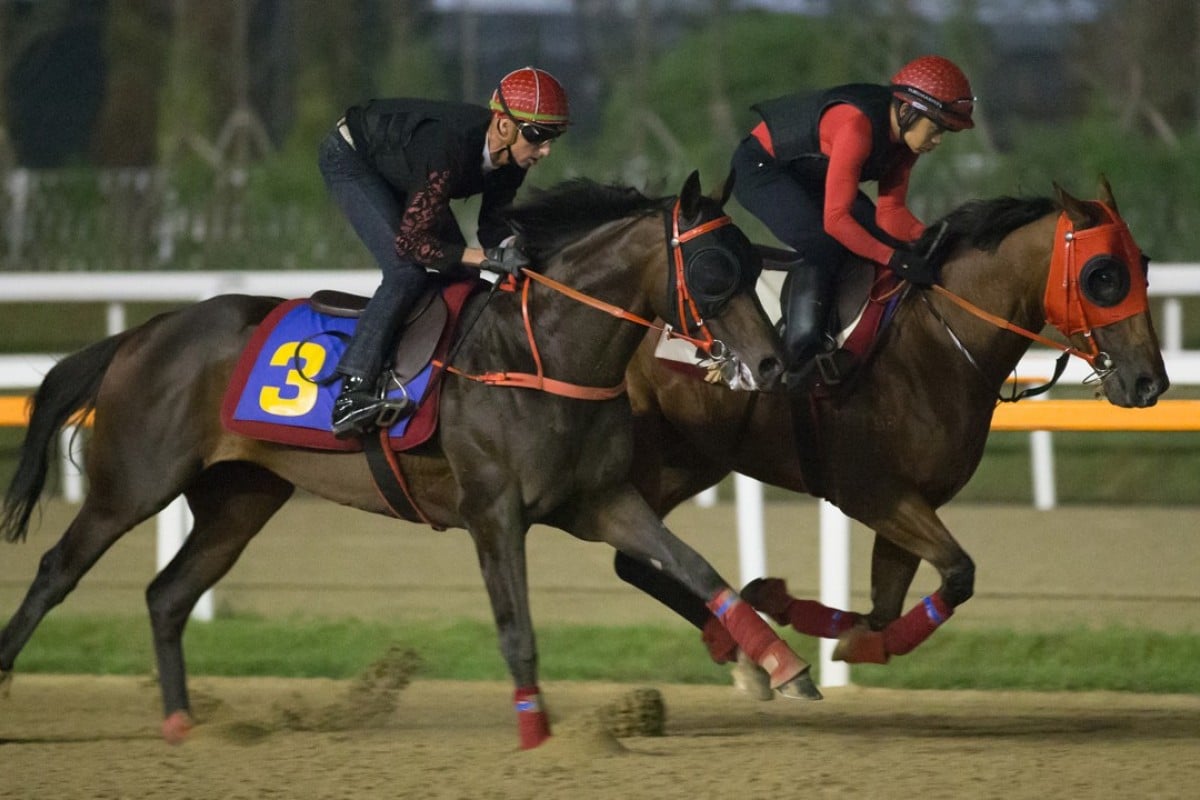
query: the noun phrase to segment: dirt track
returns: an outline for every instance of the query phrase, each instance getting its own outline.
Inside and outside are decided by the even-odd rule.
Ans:
[[[666,736],[615,740],[598,724],[598,710],[630,690],[629,685],[552,683],[542,685],[555,723],[555,738],[535,752],[518,753],[508,684],[416,681],[400,693],[396,709],[372,728],[368,709],[345,708],[348,682],[197,678],[193,686],[202,723],[185,746],[171,749],[158,739],[158,693],[147,679],[17,675],[9,700],[0,703],[0,798],[496,798],[677,798],[784,797],[949,798],[1195,798],[1200,774],[1200,696],[830,690],[824,703],[752,702],[723,687],[659,686],[667,706]],[[1200,631],[1195,510],[1079,510],[1041,514],[1019,507],[951,509],[945,516],[980,566],[976,596],[954,619],[955,626],[1055,627],[1120,623],[1178,631]],[[217,591],[217,605],[236,612],[402,618],[487,617],[488,611],[468,539],[462,532],[437,533],[302,500],[293,504],[254,544]],[[672,620],[612,577],[609,550],[539,529],[532,534],[530,560],[535,621],[623,622]],[[120,541],[57,613],[141,614],[141,594],[153,571],[152,531],[148,525]],[[800,502],[767,508],[769,564],[802,594],[816,594],[816,506]],[[685,509],[671,519],[672,526],[733,580],[738,579],[733,508],[723,505],[711,510]],[[0,548],[0,609],[10,614],[70,511],[52,503],[41,529],[25,545]],[[855,608],[865,607],[869,535],[854,534]],[[934,578],[923,572],[918,589],[932,589]]]
[[[346,686],[333,681],[197,679],[206,719],[186,745],[171,749],[157,738],[155,690],[144,679],[22,676],[0,710],[0,798],[214,798],[448,798],[507,800],[531,798],[694,800],[698,798],[1028,798],[1188,798],[1199,783],[1200,698],[1117,695],[834,690],[823,703],[748,701],[721,687],[661,686],[667,709],[666,736],[612,739],[595,722],[595,711],[630,688],[607,684],[549,684],[544,687],[555,722],[556,737],[537,751],[518,752],[506,684],[417,681],[401,694],[398,711],[382,727],[294,730],[280,723],[284,711],[338,703]]]

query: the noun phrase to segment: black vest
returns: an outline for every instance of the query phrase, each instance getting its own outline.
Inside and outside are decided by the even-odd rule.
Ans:
[[[756,104],[752,108],[760,114],[769,131],[777,160],[786,163],[815,178],[823,179],[828,167],[828,157],[820,151],[819,124],[822,115],[827,108],[838,103],[847,103],[861,110],[870,121],[872,129],[872,149],[860,175],[863,180],[879,181],[891,162],[894,151],[890,141],[890,109],[892,94],[890,86],[871,84],[847,84],[811,94],[796,93]]]

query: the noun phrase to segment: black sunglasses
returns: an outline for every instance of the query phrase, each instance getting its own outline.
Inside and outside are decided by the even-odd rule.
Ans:
[[[502,88],[497,87],[496,95],[505,114],[518,128],[523,138],[529,143],[535,145],[555,139],[564,133],[564,129],[560,128],[543,126],[517,119],[510,109],[504,97]]]
[[[542,126],[532,123],[519,121],[513,118],[514,123],[516,124],[523,138],[528,142],[535,145],[554,140],[564,132],[563,129]]]

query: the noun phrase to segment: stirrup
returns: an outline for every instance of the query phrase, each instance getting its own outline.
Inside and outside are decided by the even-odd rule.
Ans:
[[[385,399],[380,402],[379,412],[373,423],[378,428],[389,428],[412,413],[415,405],[406,395],[400,398]]]
[[[415,411],[416,404],[411,399],[404,384],[397,380],[393,372],[389,370],[384,373],[381,383],[381,393],[379,407],[379,411],[374,423],[379,428],[389,428]],[[400,390],[401,396],[397,398],[388,398],[387,393],[392,385]]]
[[[837,343],[828,333],[822,337],[822,348],[813,358],[813,362],[823,381],[826,385],[838,385],[845,377],[839,364],[837,357],[839,351]]]

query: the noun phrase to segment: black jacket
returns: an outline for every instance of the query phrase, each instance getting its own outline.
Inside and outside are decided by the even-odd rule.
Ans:
[[[493,247],[512,232],[499,215],[498,210],[511,203],[526,174],[524,169],[508,163],[484,175],[482,164],[487,129],[493,114],[489,109],[470,104],[403,98],[370,101],[346,110],[346,120],[357,151],[409,203],[417,193],[433,194],[437,205],[445,204],[431,223],[443,237],[448,228],[458,231],[448,207],[449,200],[482,194],[477,235],[482,247]],[[456,246],[445,257],[453,261],[461,260],[461,246]]]

